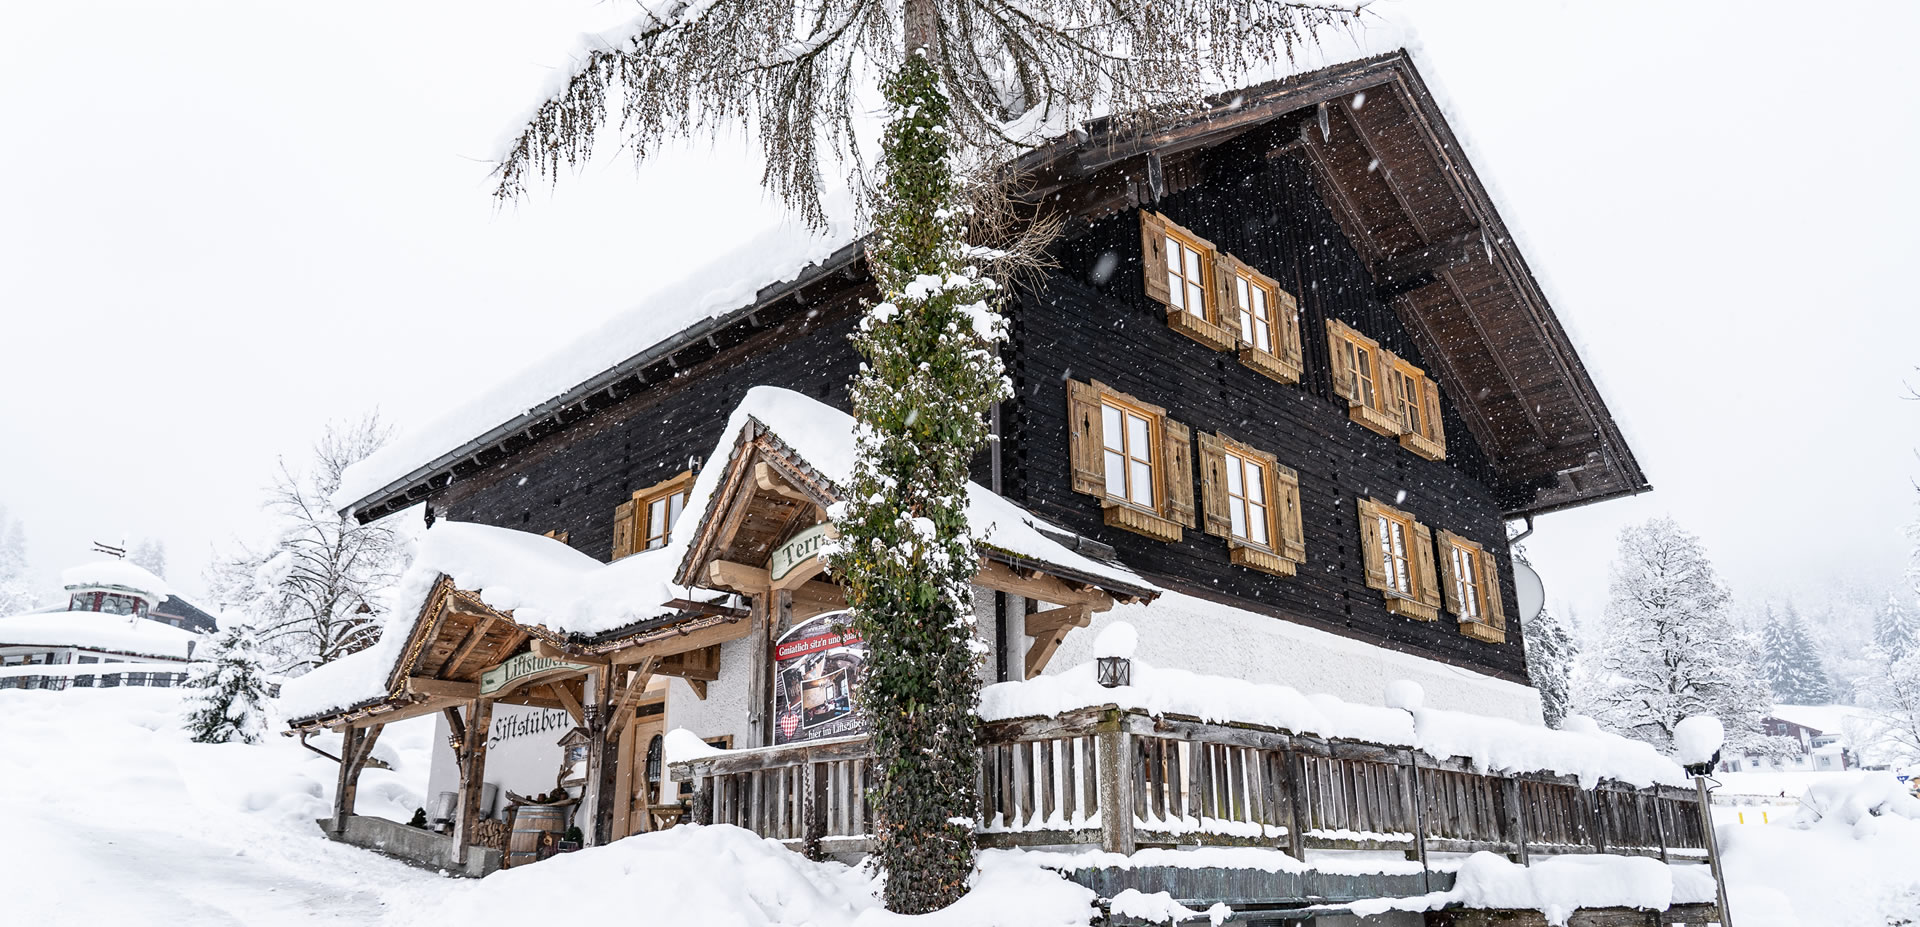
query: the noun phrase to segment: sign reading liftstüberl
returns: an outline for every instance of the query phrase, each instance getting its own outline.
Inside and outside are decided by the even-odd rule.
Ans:
[[[528,651],[482,672],[479,694],[486,695],[496,693],[518,682],[533,676],[544,675],[562,670],[585,671],[592,667],[541,656]]]
[[[776,581],[784,577],[796,568],[817,558],[822,541],[829,537],[832,529],[830,523],[823,523],[801,531],[788,541],[774,548],[769,559],[769,578]]]

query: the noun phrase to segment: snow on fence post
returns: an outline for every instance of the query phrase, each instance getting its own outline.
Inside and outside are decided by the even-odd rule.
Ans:
[[[1132,742],[1125,726],[1126,713],[1116,708],[1104,712],[1095,734],[1100,769],[1099,794],[1102,847],[1108,852],[1130,855],[1135,851],[1134,828],[1134,797],[1132,793]]]

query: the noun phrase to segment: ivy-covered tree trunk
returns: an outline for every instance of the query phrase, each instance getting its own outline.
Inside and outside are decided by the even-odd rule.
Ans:
[[[921,913],[947,906],[962,895],[973,864],[976,805],[978,660],[983,651],[974,627],[971,582],[978,563],[965,515],[970,459],[989,437],[984,414],[1008,391],[996,347],[1005,337],[1004,322],[989,304],[998,288],[967,261],[957,186],[950,161],[949,104],[934,68],[922,54],[913,53],[886,87],[892,116],[883,141],[881,185],[868,256],[882,299],[867,311],[854,340],[866,359],[854,385],[857,461],[847,500],[832,513],[840,534],[832,560],[847,589],[855,628],[869,644],[869,666],[858,699],[871,727],[880,778],[873,797],[875,856],[886,874],[885,905],[898,913]]]

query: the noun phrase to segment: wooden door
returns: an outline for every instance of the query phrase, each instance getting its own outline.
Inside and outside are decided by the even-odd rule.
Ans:
[[[641,833],[658,829],[652,813],[654,805],[660,802],[662,784],[668,782],[663,753],[664,717],[657,715],[651,718],[634,721],[626,730],[625,746],[627,754],[624,758],[630,771],[627,795],[628,805],[628,833]]]

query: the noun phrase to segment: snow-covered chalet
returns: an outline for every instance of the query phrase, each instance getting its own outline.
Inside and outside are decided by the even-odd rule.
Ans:
[[[975,460],[970,516],[982,552],[976,594],[985,723],[982,842],[997,846],[1098,846],[1117,851],[1225,842],[1286,851],[1389,851],[1412,862],[1369,881],[1314,882],[1299,872],[1266,872],[1266,904],[1443,891],[1455,876],[1432,858],[1490,849],[1517,863],[1567,853],[1625,853],[1681,863],[1704,854],[1704,829],[1688,778],[1649,748],[1588,731],[1547,731],[1530,686],[1510,539],[1537,516],[1648,490],[1648,481],[1414,61],[1404,52],[1354,60],[1222,97],[1217,104],[1144,137],[1117,137],[1099,124],[1023,156],[1033,201],[1066,212],[1067,232],[1051,248],[1058,267],[1006,300],[1013,397],[993,413],[997,437]],[[336,503],[362,521],[426,509],[419,560],[376,647],[287,685],[285,712],[303,733],[343,732],[343,840],[372,838],[352,812],[351,783],[382,723],[437,715],[443,742],[434,785],[453,860],[474,872],[499,850],[510,863],[539,852],[516,842],[529,807],[562,805],[589,845],[686,821],[737,823],[810,852],[858,852],[868,777],[857,700],[863,644],[842,626],[846,598],[817,553],[852,466],[849,386],[859,361],[848,339],[873,292],[860,242],[849,230],[781,231],[752,240],[572,348],[480,396],[439,425],[404,437],[348,472]],[[1097,667],[1095,642],[1108,627],[1131,626],[1127,682]],[[1185,899],[1206,893],[1170,869],[1161,888]],[[1707,901],[1695,879],[1675,877],[1676,904]],[[1110,870],[1125,886],[1155,891],[1145,870]]]

